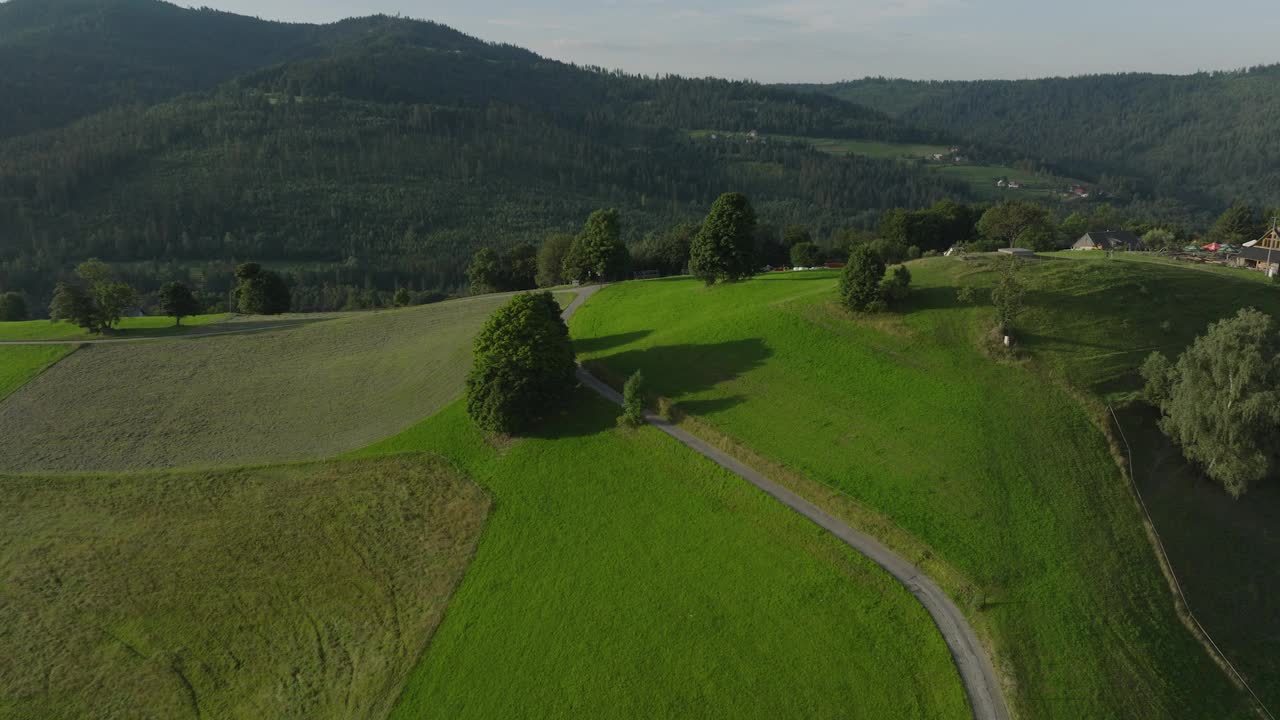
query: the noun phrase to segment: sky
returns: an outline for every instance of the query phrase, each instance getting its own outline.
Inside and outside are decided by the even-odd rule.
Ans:
[[[1275,0],[830,0],[595,0],[544,0],[537,4],[504,0],[202,0],[197,4],[270,19],[323,23],[351,16],[385,13],[438,21],[479,38],[516,44],[554,59],[639,73],[748,78],[766,82],[828,82],[872,76],[938,79],[1022,78],[1130,71],[1186,73],[1280,62],[1280,11]]]

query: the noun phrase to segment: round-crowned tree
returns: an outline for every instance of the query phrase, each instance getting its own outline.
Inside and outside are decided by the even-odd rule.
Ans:
[[[817,245],[811,242],[802,242],[791,247],[790,256],[791,264],[795,267],[813,267],[819,264],[821,260],[821,250]]]
[[[735,281],[750,277],[754,270],[756,215],[747,197],[740,193],[727,193],[720,196],[713,205],[701,228],[691,243],[689,266],[691,274],[710,285],[720,281]]]
[[[490,433],[518,434],[529,429],[549,412],[564,405],[575,384],[575,356],[559,306],[549,292],[518,295],[491,316],[475,341],[473,365],[466,382],[466,405],[468,413],[479,428]]]
[[[865,244],[855,247],[842,273],[839,288],[841,303],[848,309],[855,312],[865,312],[874,310],[882,304],[881,282],[884,277],[886,269],[885,262],[873,248]]]

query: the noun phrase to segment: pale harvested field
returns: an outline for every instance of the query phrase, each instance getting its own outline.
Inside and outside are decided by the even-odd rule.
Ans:
[[[195,339],[85,346],[0,402],[0,471],[13,472],[197,468],[318,459],[358,448],[397,433],[430,415],[459,395],[470,361],[471,341],[485,319],[508,298],[480,297],[402,310],[342,317],[271,332]]]

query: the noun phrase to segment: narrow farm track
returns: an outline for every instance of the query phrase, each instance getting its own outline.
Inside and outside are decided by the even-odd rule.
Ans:
[[[968,696],[975,720],[1010,720],[1010,714],[991,661],[972,628],[959,609],[939,586],[917,568],[871,537],[859,531],[718,449],[657,415],[650,414],[645,417],[649,423],[687,447],[737,475],[837,537],[850,547],[872,560],[905,586],[930,614],[948,646]],[[577,378],[587,387],[616,404],[622,404],[622,395],[580,367]],[[562,315],[566,322],[602,285],[578,288],[578,294]]]

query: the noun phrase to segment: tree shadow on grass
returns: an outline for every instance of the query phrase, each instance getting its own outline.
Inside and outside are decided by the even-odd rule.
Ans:
[[[729,397],[704,400],[685,401],[677,403],[677,407],[682,414],[703,417],[732,408],[746,401],[747,397],[743,395],[736,395]]]
[[[898,304],[893,307],[896,312],[908,313],[916,311],[938,309],[949,309],[990,303],[990,291],[984,288],[976,289],[977,297],[974,303],[966,304],[960,301],[958,297],[958,288],[952,287],[927,287],[925,288],[912,288],[910,294]]]
[[[668,346],[623,352],[587,364],[587,368],[599,379],[619,390],[633,371],[642,370],[647,380],[651,397],[663,396],[675,399],[690,394],[707,390],[761,366],[772,354],[762,340],[751,339],[703,345],[693,344]],[[589,436],[615,428],[621,411],[616,405],[603,399],[587,388],[579,388],[563,409],[555,411],[524,433],[524,437],[550,439]],[[717,412],[746,401],[746,396],[738,396],[678,403],[680,410],[690,416]]]
[[[652,334],[652,330],[642,330],[634,332],[622,333],[600,337],[576,339],[573,342],[575,352],[581,354],[593,353],[629,344],[643,339]]]
[[[620,408],[586,388],[580,387],[575,390],[562,408],[539,421],[534,427],[522,434],[523,437],[543,439],[561,439],[592,436],[616,427],[617,419],[621,412]]]
[[[637,370],[641,370],[644,374],[652,395],[661,395],[678,401],[681,397],[705,391],[760,367],[772,356],[772,352],[762,340],[753,338],[720,343],[672,345],[620,352],[597,360],[595,364],[603,366],[609,371],[605,381],[618,386],[618,381],[628,377]]]

